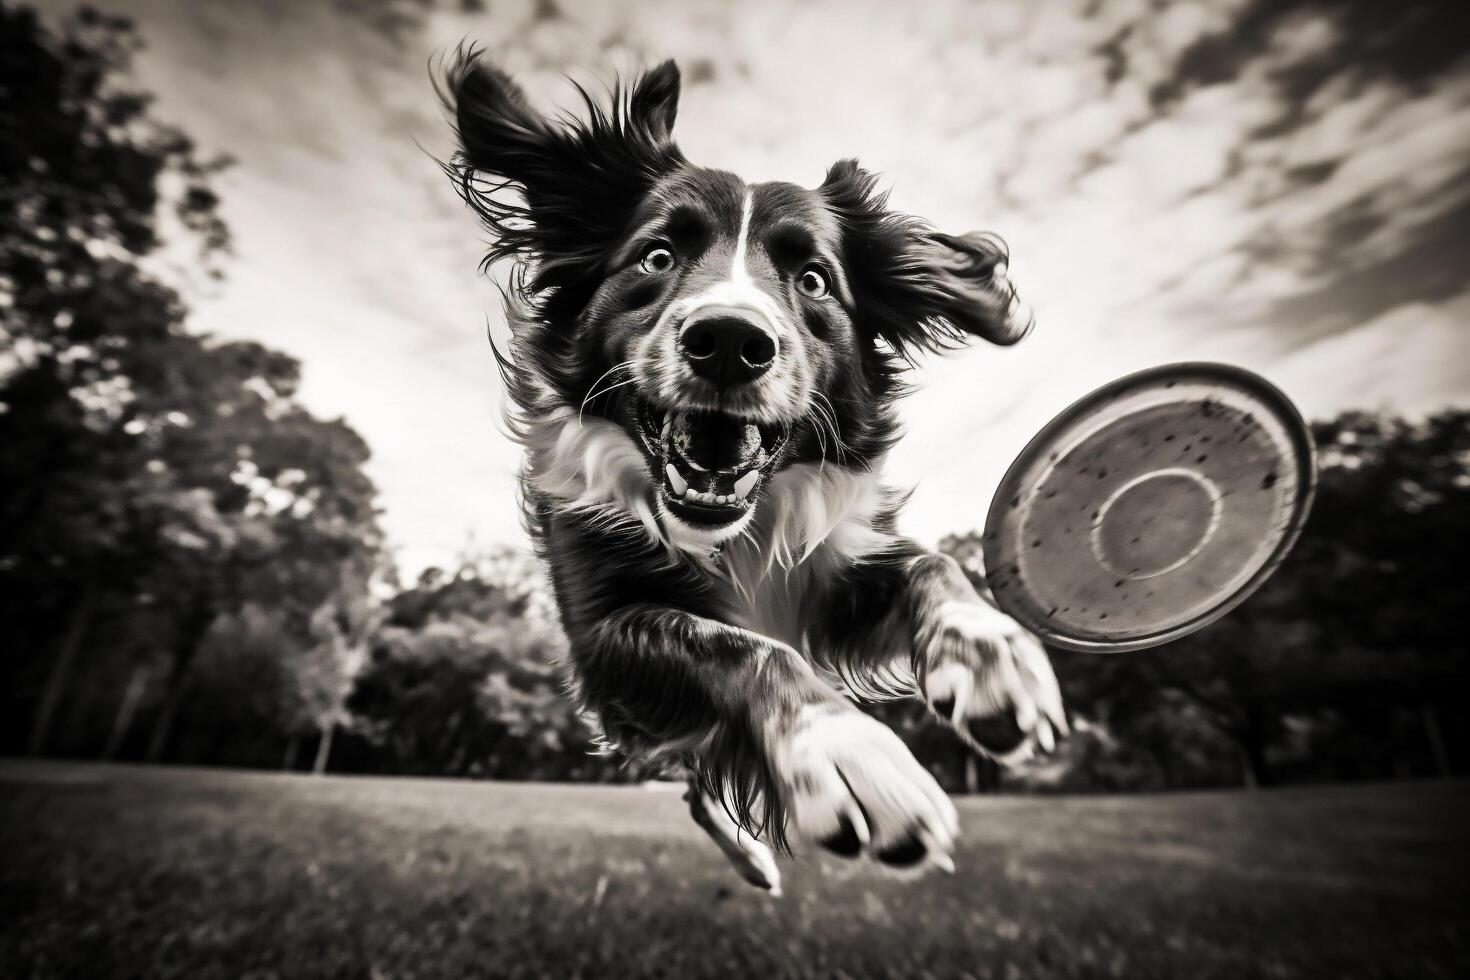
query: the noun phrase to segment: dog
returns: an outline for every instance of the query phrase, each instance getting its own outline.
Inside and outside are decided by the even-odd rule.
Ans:
[[[858,709],[852,699],[918,696],[975,748],[1007,764],[1051,749],[1068,728],[1057,683],[1041,643],[979,594],[953,559],[923,549],[896,530],[904,496],[882,482],[883,459],[900,435],[895,411],[913,358],[976,338],[1006,346],[1023,338],[1033,321],[1007,279],[1007,251],[994,235],[948,235],[888,207],[874,176],[849,159],[834,164],[814,190],[780,182],[756,184],[688,162],[672,138],[681,80],[674,62],[663,63],[599,100],[580,88],[584,112],[550,118],[535,110],[515,83],[474,49],[459,48],[436,81],[458,136],[458,152],[444,167],[492,237],[485,263],[515,260],[504,296],[513,339],[498,360],[512,407],[507,425],[526,451],[521,494],[526,526],[546,566],[569,643],[573,692],[608,746],[635,760],[683,765],[691,813],[750,883],[780,894],[776,857],[800,841],[893,868],[949,868],[959,827],[954,805],[892,730]]]

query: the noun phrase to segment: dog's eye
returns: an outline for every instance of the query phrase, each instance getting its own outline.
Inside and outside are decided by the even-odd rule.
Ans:
[[[811,298],[821,298],[827,295],[829,291],[829,285],[826,275],[819,267],[809,266],[801,274],[797,283],[799,291]]]
[[[654,274],[666,272],[672,269],[675,260],[672,251],[665,246],[659,245],[651,248],[647,251],[641,261],[641,267],[644,272]]]

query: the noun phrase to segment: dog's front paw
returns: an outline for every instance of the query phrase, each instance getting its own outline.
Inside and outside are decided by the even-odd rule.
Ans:
[[[932,709],[978,749],[1003,763],[1017,763],[1029,757],[1037,747],[1049,753],[1067,729],[1059,688],[1045,651],[1038,640],[1010,617],[981,601],[952,600],[941,604],[917,637],[923,669],[923,691]]]
[[[855,857],[865,852],[886,865],[897,868],[916,867],[926,862],[953,871],[951,854],[958,831],[957,813],[949,799],[894,732],[881,723],[849,707],[824,706],[808,708],[776,746],[773,761],[786,798],[792,830],[843,857]]]

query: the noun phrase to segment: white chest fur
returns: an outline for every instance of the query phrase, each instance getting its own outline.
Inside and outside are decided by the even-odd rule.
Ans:
[[[829,465],[801,464],[782,470],[772,480],[748,532],[724,547],[719,572],[730,588],[730,612],[744,626],[802,649],[812,606],[821,600],[824,591],[833,587],[844,568],[892,546],[893,536],[874,527],[879,517],[891,502],[891,495],[873,471],[857,472]]]

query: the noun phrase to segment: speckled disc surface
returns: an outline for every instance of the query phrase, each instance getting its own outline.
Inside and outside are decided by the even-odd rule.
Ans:
[[[1311,434],[1293,404],[1272,384],[1244,369],[1213,363],[1183,363],[1141,371],[1092,392],[1059,415],[1032,440],[1003,478],[988,514],[984,543],[987,579],[1001,608],[1054,646],[1094,652],[1122,652],[1161,644],[1206,626],[1250,595],[1288,553],[1306,518],[1316,482]]]

